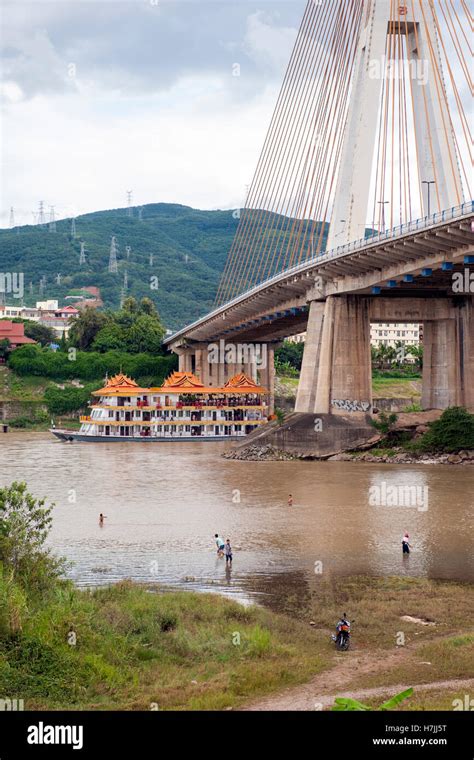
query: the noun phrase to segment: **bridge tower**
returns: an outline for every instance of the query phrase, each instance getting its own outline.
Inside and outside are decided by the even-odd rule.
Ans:
[[[410,0],[364,0],[364,14],[355,61],[352,89],[346,123],[338,177],[327,245],[328,250],[362,237],[366,221],[372,175],[370,169],[374,161],[374,138],[380,131],[385,116],[382,104],[387,80],[406,76],[410,78],[409,87],[413,110],[411,123],[414,133],[419,183],[428,185],[420,199],[423,216],[456,206],[463,202],[463,186],[444,79],[441,53],[441,43],[433,14],[428,6]],[[382,193],[379,201],[384,216],[386,200]],[[429,203],[431,184],[435,185],[432,202]],[[397,105],[397,110],[404,110],[402,103]]]

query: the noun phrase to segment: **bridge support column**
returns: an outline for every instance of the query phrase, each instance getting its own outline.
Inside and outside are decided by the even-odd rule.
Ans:
[[[269,414],[274,414],[275,383],[274,352],[275,349],[273,345],[267,344],[266,357],[265,365],[259,372],[261,385],[268,390],[268,398]],[[253,377],[252,373],[249,377]]]
[[[332,360],[330,370],[330,398],[331,412],[343,414],[350,413],[366,413],[372,410],[372,390],[369,307],[367,299],[349,295],[334,298],[334,309],[332,347]]]
[[[322,335],[325,310],[325,301],[312,301],[310,305],[302,365],[298,387],[295,407],[295,411],[299,413],[313,413],[315,407],[316,391],[318,380]]]
[[[446,319],[442,320],[424,322],[423,341],[424,345],[423,370],[422,407],[426,409],[443,409],[458,404],[459,387],[458,364],[457,358],[458,350],[456,338],[456,320]]]
[[[306,343],[297,401],[296,411],[300,412],[326,414],[368,413],[372,407],[372,393],[369,308],[367,299],[349,295],[349,296],[329,296],[324,305],[324,315],[321,303],[315,302],[311,303]]]
[[[474,298],[468,298],[460,311],[458,320],[459,324],[460,348],[460,358],[461,402],[463,405],[474,413]]]
[[[451,406],[463,405],[470,409],[474,407],[473,373],[474,369],[473,309],[471,298],[461,305],[452,307],[455,312],[454,318],[424,322],[424,345],[422,407],[426,409],[445,409]]]
[[[179,353],[179,372],[193,372],[193,361],[194,351],[190,350],[181,350]]]

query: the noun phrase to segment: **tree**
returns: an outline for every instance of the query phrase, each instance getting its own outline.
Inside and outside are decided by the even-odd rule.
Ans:
[[[415,358],[415,362],[418,369],[422,371],[423,365],[423,344],[420,343],[419,345],[410,345],[406,347],[406,353],[409,354]]]
[[[8,338],[3,338],[5,339],[0,340],[0,359],[2,359],[6,360],[11,351],[11,347],[10,342]]]
[[[14,581],[19,581],[23,587],[45,588],[51,580],[62,574],[63,562],[52,557],[44,547],[52,522],[51,514],[52,506],[45,506],[45,500],[36,499],[28,492],[26,482],[13,482],[10,486],[0,489],[0,561]]]
[[[131,314],[138,314],[139,308],[137,300],[133,297],[128,297],[123,300],[122,310]]]
[[[158,320],[160,320],[159,314],[155,304],[149,297],[143,297],[140,302],[139,309],[140,313],[153,317]]]
[[[56,335],[52,329],[40,323],[29,320],[23,320],[25,336],[34,340],[43,346],[46,346],[57,341]]]
[[[68,350],[68,343],[65,332],[63,332],[61,336],[60,343],[60,351],[64,353]]]
[[[111,350],[118,350],[122,351],[126,350],[126,331],[120,325],[113,322],[109,322],[98,332],[93,342],[92,347],[94,351],[98,351],[102,353]]]
[[[80,350],[89,350],[97,334],[107,322],[107,316],[91,307],[86,307],[77,317],[72,320],[69,335],[70,344]]]
[[[275,352],[275,359],[278,364],[281,365],[289,364],[297,370],[301,370],[304,347],[304,343],[295,343],[291,341],[285,340],[282,345]]]
[[[126,341],[127,349],[132,353],[139,353],[144,352],[155,353],[160,352],[165,331],[160,322],[155,317],[144,315],[140,315],[126,332]]]

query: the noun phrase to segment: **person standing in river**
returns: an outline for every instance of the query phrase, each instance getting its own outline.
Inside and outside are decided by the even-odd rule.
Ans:
[[[219,557],[223,557],[224,555],[224,548],[225,544],[223,539],[218,535],[220,534],[215,534],[215,538],[217,549],[217,556]]]
[[[229,563],[229,566],[231,566],[233,557],[232,553],[232,549],[229,537],[226,541],[224,549],[226,562],[226,567]]]
[[[288,506],[292,506],[293,504],[293,498],[292,494],[289,494],[288,501]]]
[[[99,526],[102,527],[104,526],[104,519],[108,516],[106,516],[102,513],[100,513],[99,518]]]
[[[405,532],[403,537],[402,538],[402,551],[404,555],[410,553],[411,545],[409,542],[409,537],[410,539],[408,532]]]

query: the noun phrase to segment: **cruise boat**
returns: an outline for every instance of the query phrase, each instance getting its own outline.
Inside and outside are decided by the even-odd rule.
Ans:
[[[269,411],[267,390],[260,386],[244,373],[237,374],[222,387],[205,387],[195,374],[188,372],[173,372],[159,388],[142,388],[132,379],[121,373],[107,380],[105,386],[92,394],[97,400],[92,403],[89,415],[80,417],[81,426],[79,431],[52,428],[50,432],[60,439],[68,441],[139,441],[146,442],[200,440],[234,440],[246,435],[267,422]]]

